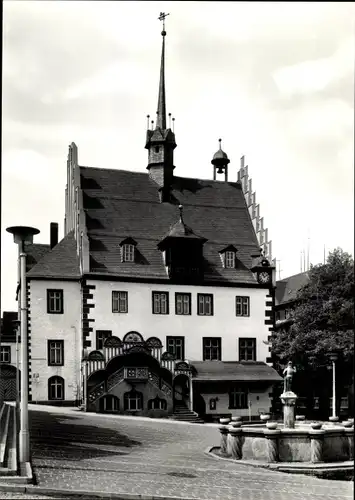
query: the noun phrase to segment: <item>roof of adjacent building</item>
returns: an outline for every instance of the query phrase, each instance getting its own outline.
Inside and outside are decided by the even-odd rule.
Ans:
[[[26,256],[27,254],[26,261],[26,270],[28,271],[38,263],[50,250],[50,245],[48,244],[42,244],[34,243],[32,244],[26,244],[25,246]]]
[[[277,305],[281,305],[286,303],[291,302],[297,299],[297,294],[300,289],[309,282],[309,273],[306,271],[283,279],[276,282],[275,303]]]
[[[239,362],[207,361],[191,361],[190,363],[196,371],[195,373],[194,380],[199,381],[267,381],[274,382],[281,381],[282,377],[276,372],[276,370],[265,363],[261,362]]]
[[[38,253],[38,247],[48,247],[47,250],[39,261],[28,271],[27,276],[30,278],[52,278],[56,279],[60,278],[67,279],[78,279],[80,276],[79,260],[77,254],[76,242],[74,235],[74,230],[65,236],[57,245],[50,249],[49,245],[30,245],[34,248],[25,248],[29,259],[31,259],[33,254],[31,252]]]
[[[170,203],[161,203],[157,184],[145,173],[117,170],[84,167],[80,167],[81,184],[90,248],[90,271],[95,273],[150,279],[167,279],[167,274],[162,253],[158,248],[158,244],[169,232],[179,219],[179,204],[183,205],[184,223],[197,235],[208,240],[204,245],[204,275],[206,281],[217,282],[256,284],[256,280],[251,270],[251,255],[260,250],[240,183],[226,182],[177,177],[173,178]],[[122,239],[132,237],[136,242],[137,259],[135,263],[122,262],[119,245]],[[231,244],[237,248],[237,265],[235,269],[224,269],[219,251]]]

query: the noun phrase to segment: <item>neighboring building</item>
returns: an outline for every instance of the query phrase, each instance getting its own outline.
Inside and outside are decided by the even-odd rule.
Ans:
[[[17,319],[17,312],[8,312],[4,311],[1,321],[0,346],[0,401],[16,401],[16,372],[18,367],[20,373],[21,366],[20,347],[20,342],[16,343],[16,335],[17,327],[15,322]]]
[[[79,166],[77,146],[71,143],[68,156],[64,239],[55,245],[57,227],[53,224],[51,248],[42,246],[44,255],[28,272],[30,368],[30,397],[33,401],[55,404],[83,404],[88,411],[113,411],[156,416],[172,414],[175,408],[185,406],[208,418],[229,414],[247,416],[270,410],[272,385],[282,379],[271,366],[268,339],[273,328],[274,280],[275,268],[271,264],[271,247],[255,204],[255,194],[245,190],[240,182],[228,182],[228,157],[220,147],[212,159],[215,180],[176,177],[174,164],[175,134],[167,125],[164,74],[165,31],[164,30],[156,127],[147,131],[145,147],[148,151],[147,173]],[[248,180],[243,163],[237,178]],[[30,257],[37,251],[35,244],[26,250]],[[219,173],[224,175],[224,181],[216,180]]]
[[[276,282],[275,299],[275,325],[276,329],[288,329],[291,323],[291,312],[298,303],[298,298],[297,300],[298,293],[302,287],[306,285],[309,281],[309,273],[306,271],[283,279]]]

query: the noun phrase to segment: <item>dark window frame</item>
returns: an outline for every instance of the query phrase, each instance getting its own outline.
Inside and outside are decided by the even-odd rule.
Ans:
[[[236,252],[231,250],[226,250],[224,254],[224,267],[227,269],[231,269],[235,268],[236,256]],[[232,258],[232,265],[227,265],[229,264],[228,260],[228,256]]]
[[[124,243],[122,246],[122,262],[126,262],[133,263],[135,262],[135,245],[132,243]]]
[[[197,296],[197,315],[202,316],[213,316],[214,314],[214,298],[213,294],[198,293]],[[199,309],[200,303],[200,297],[205,297],[203,298],[210,297],[211,299],[211,314],[200,313],[200,307]]]
[[[122,290],[113,290],[112,293],[112,313],[117,314],[124,314],[128,313],[128,291]],[[121,294],[126,294],[126,310],[121,310]],[[114,310],[114,300],[117,301],[118,305],[118,310]],[[117,297],[117,299],[114,299],[114,294],[118,294]]]
[[[48,366],[64,366],[64,340],[62,339],[48,339],[47,342],[47,360]],[[61,359],[61,363],[56,363],[51,361],[51,343],[54,342],[60,344]]]
[[[239,358],[239,362],[244,361],[256,361],[256,338],[250,337],[240,337],[239,340],[238,344]],[[247,352],[248,349],[252,349],[252,353],[253,359],[246,359],[241,356],[242,352]],[[241,342],[243,342],[244,341],[253,341],[253,345],[254,346],[250,347],[241,346]],[[248,357],[247,355],[246,358]]]
[[[131,389],[133,390],[124,393],[124,411],[142,411],[144,408],[144,404],[143,393],[134,389]],[[139,401],[140,403],[140,408],[129,408],[131,399],[132,400]],[[134,396],[132,395],[136,396],[134,398],[129,396]]]
[[[0,350],[0,362],[6,364],[11,364],[11,346],[1,345]],[[8,355],[8,360],[6,361],[1,358],[3,357],[2,354],[5,353]]]
[[[47,289],[47,314],[64,314],[64,290],[62,289]],[[60,310],[51,310],[50,306],[51,296],[52,293],[59,293],[60,295]]]
[[[165,291],[158,291],[154,290],[156,291],[152,291],[152,312],[153,314],[164,315],[169,315],[169,292]],[[156,312],[155,309],[155,299],[154,301],[155,295],[165,295],[166,297],[166,312]],[[160,309],[161,307],[161,301],[160,303]]]
[[[250,317],[250,296],[236,296],[235,299],[235,313],[237,317]],[[243,300],[246,300],[247,306],[247,314],[244,314],[244,310],[243,309],[245,304],[243,304]],[[240,314],[238,314],[238,299],[240,299]]]
[[[203,361],[221,361],[222,357],[222,337],[203,337],[202,339]],[[208,357],[206,355],[206,349],[210,349],[210,354],[212,354],[212,349],[218,349],[217,353],[220,355],[216,357],[218,358],[212,358],[212,356]],[[220,344],[216,347],[212,346],[208,346],[207,348],[206,343],[208,341],[218,341],[216,342]]]
[[[166,351],[171,353],[172,354],[179,360],[184,360],[185,358],[185,337],[183,336],[166,336]],[[174,345],[174,352],[171,352],[169,349],[169,340],[175,340],[173,341],[180,340],[182,341],[182,346],[180,347],[182,351],[182,357],[178,357],[176,354],[176,345]]]
[[[106,339],[112,336],[112,331],[110,330],[104,330],[98,329],[100,330],[96,330],[95,341],[96,339],[96,350],[102,350],[104,347],[104,343]],[[103,334],[101,333],[105,333],[105,335],[102,339],[97,337],[100,336],[97,334]],[[99,345],[99,341],[102,341],[102,346],[100,349]]]
[[[48,400],[53,401],[64,401],[65,399],[65,380],[60,376],[56,375],[51,377],[48,379]],[[62,392],[62,397],[60,398],[52,398],[51,395],[51,383],[54,382],[54,378],[55,379],[61,382]]]
[[[175,314],[177,315],[181,315],[186,316],[191,315],[191,302],[192,304],[191,297],[191,293],[179,292],[175,292]],[[189,300],[188,302],[189,304],[189,312],[187,313],[183,313],[185,312],[179,313],[178,310],[178,296],[187,296]],[[184,302],[182,299],[182,303],[184,307]]]
[[[228,409],[248,409],[248,402],[249,392],[247,387],[239,386],[235,385],[228,391],[229,403]],[[240,398],[235,397],[232,401],[232,397],[237,394],[241,394]],[[244,402],[243,400],[244,397]]]

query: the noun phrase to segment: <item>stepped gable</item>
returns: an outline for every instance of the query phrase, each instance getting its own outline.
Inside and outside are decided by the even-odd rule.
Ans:
[[[179,204],[184,206],[184,221],[194,232],[207,240],[204,246],[205,267],[204,271],[205,281],[252,284],[257,282],[250,270],[251,264],[251,255],[260,249],[250,218],[240,183],[225,182],[177,177],[172,178],[170,203],[162,203],[156,183],[145,173],[84,167],[80,167],[80,178],[90,251],[90,271],[138,278],[167,278],[162,253],[158,248],[158,244],[176,222]],[[119,243],[126,237],[132,237],[137,243],[136,249],[138,256],[135,263],[121,262]],[[219,251],[231,243],[238,249],[236,269],[224,269]]]
[[[73,231],[65,236],[53,249],[48,251],[39,261],[27,274],[28,278],[49,278],[78,279],[80,276],[79,261],[77,254],[77,247]]]

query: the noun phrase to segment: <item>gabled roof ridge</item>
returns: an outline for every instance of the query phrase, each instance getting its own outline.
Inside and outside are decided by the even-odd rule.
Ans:
[[[125,169],[117,168],[111,168],[97,167],[83,166],[79,165],[80,170],[81,169],[94,170],[114,172],[122,172],[136,174],[145,175],[143,176],[149,177],[149,173],[142,171],[129,170]],[[241,187],[241,182],[237,180],[235,181],[230,181],[226,182],[223,180],[216,180],[208,178],[191,177],[183,176],[178,176],[174,175],[173,179],[191,180],[216,183],[223,184],[233,185],[237,185]]]
[[[287,277],[277,281],[276,283],[283,283],[287,282],[291,279],[302,275],[308,276],[309,275],[309,271],[302,271],[304,272],[297,273],[293,275]]]

